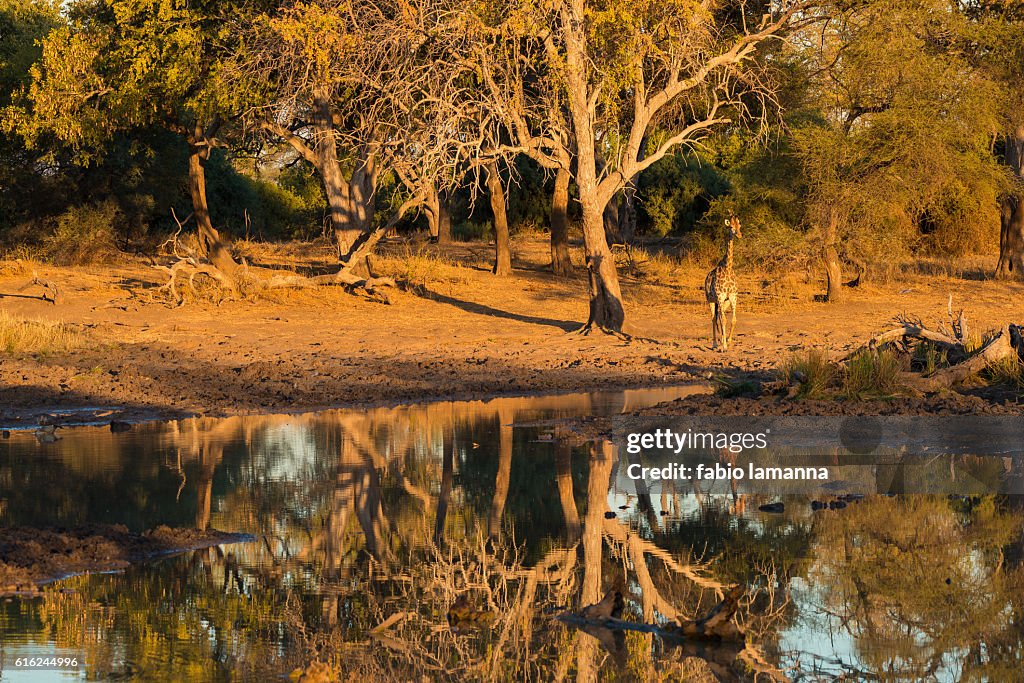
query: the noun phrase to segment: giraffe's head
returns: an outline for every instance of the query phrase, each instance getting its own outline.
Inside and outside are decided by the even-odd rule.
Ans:
[[[730,215],[730,217],[724,221],[729,231],[730,238],[742,238],[740,219],[734,215]]]

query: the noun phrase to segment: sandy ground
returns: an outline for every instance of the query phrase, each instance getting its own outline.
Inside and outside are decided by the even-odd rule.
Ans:
[[[705,268],[685,265],[670,269],[641,257],[622,277],[629,337],[569,334],[586,320],[587,306],[584,272],[563,280],[545,272],[546,246],[540,237],[517,240],[514,275],[502,279],[488,273],[486,244],[456,245],[438,259],[434,247],[388,244],[379,267],[410,283],[392,294],[389,306],[334,288],[276,292],[258,298],[219,302],[214,291],[178,307],[154,290],[164,277],[141,258],[106,266],[57,268],[22,262],[0,262],[0,294],[14,294],[36,274],[57,284],[64,295],[57,305],[28,298],[0,297],[0,308],[18,316],[75,323],[87,332],[91,343],[72,353],[0,355],[0,423],[24,425],[55,409],[98,408],[104,419],[202,414],[215,415],[417,400],[705,381],[716,374],[764,373],[799,348],[820,345],[839,356],[867,340],[899,314],[910,313],[933,325],[946,319],[947,297],[966,310],[972,328],[984,331],[1019,317],[1024,284],[983,280],[975,270],[938,275],[907,271],[851,289],[844,304],[824,304],[813,301],[823,286],[800,272],[779,282],[740,269],[740,314],[733,346],[726,354],[710,349],[710,319],[701,289]],[[250,261],[265,265],[309,268],[329,263],[326,249],[308,245],[242,246]]]

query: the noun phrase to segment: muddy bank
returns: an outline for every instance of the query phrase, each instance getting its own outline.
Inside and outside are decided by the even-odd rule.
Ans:
[[[1024,415],[1024,404],[1008,400],[990,400],[980,396],[950,392],[922,397],[896,397],[889,399],[859,400],[826,400],[794,399],[770,396],[750,397],[726,397],[715,395],[680,399],[637,411],[635,415],[654,416],[690,415],[767,416],[787,415],[798,416],[889,416],[922,415]]]
[[[635,417],[694,416],[935,416],[1005,415],[1024,417],[1024,403],[1008,400],[991,400],[981,396],[951,393],[921,397],[895,397],[890,399],[860,400],[822,400],[794,399],[777,396],[726,397],[710,393],[683,398],[634,411],[628,414]],[[557,437],[578,442],[589,440],[612,439],[614,426],[611,419],[602,417],[552,421],[548,423]]]
[[[77,574],[119,570],[131,564],[178,552],[250,540],[247,535],[227,533],[215,530],[175,529],[164,526],[139,534],[130,532],[124,525],[90,525],[72,529],[19,527],[0,528],[0,595],[15,593],[34,593],[40,584]]]

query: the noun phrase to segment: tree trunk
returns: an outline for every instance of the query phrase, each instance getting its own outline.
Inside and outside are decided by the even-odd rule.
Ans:
[[[439,237],[440,213],[440,197],[435,185],[431,187],[425,199],[423,208],[428,221],[428,229],[430,237],[437,241]]]
[[[452,227],[450,211],[450,197],[447,191],[442,191],[439,193],[438,212],[438,226],[437,243],[440,245],[446,245],[452,243]]]
[[[500,536],[501,525],[508,494],[510,483],[513,448],[513,416],[505,411],[499,411],[498,417],[499,441],[498,468],[495,480],[495,491],[492,502],[488,525],[488,534],[490,539],[496,539]]]
[[[632,244],[636,234],[637,222],[636,198],[637,194],[635,186],[629,185],[623,190],[623,199],[620,214],[620,234],[623,240],[627,244]]]
[[[997,278],[1024,278],[1024,191],[1019,191],[1007,194],[1002,200],[1000,243],[1000,255],[996,273]],[[1006,162],[1014,171],[1018,181],[1024,183],[1024,126],[1008,137],[1006,145]]]
[[[842,297],[842,271],[836,247],[837,235],[837,228],[836,219],[830,215],[825,237],[825,243],[823,251],[823,259],[827,281],[827,289],[825,297],[825,302],[834,303],[840,301]]]
[[[614,259],[606,239],[601,207],[592,202],[583,206],[583,226],[589,284],[590,304],[589,320],[582,331],[589,332],[595,327],[607,332],[621,332],[624,322],[624,312],[621,293]]]
[[[361,226],[356,225],[356,212],[349,182],[344,176],[338,159],[335,134],[328,99],[322,96],[315,98],[313,117],[315,138],[314,143],[318,169],[322,180],[329,209],[331,224],[335,239],[338,258],[341,259],[349,252],[361,233]]]
[[[604,209],[614,196],[612,192],[602,193],[599,187],[597,167],[597,141],[590,104],[592,100],[588,75],[590,69],[587,54],[587,37],[584,28],[584,3],[578,0],[568,5],[572,23],[565,32],[565,86],[576,152],[576,181],[582,208],[586,263],[589,274],[590,314],[587,323],[581,331],[587,333],[596,327],[609,332],[621,332],[625,316],[616,268],[606,237],[603,219]]]
[[[623,243],[623,239],[620,228],[620,216],[618,194],[608,202],[604,209],[603,216],[606,239],[610,244],[619,244]]]
[[[495,262],[493,270],[494,275],[504,276],[511,274],[511,259],[509,239],[509,231],[506,212],[506,205],[504,192],[496,163],[492,162],[486,165],[486,180],[494,219],[495,237]]]
[[[554,191],[552,197],[551,222],[551,262],[552,272],[556,275],[565,276],[571,272],[571,261],[568,242],[568,193],[570,177],[569,171],[564,168],[559,168],[556,175]]]
[[[194,216],[198,227],[199,244],[203,254],[215,268],[233,282],[238,265],[231,254],[229,246],[212,224],[207,201],[205,175],[205,163],[209,157],[210,149],[209,145],[204,143],[202,138],[189,140],[189,187]]]

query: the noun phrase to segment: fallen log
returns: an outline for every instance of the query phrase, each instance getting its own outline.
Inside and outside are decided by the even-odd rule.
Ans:
[[[1011,328],[1016,326],[1008,326],[989,340],[981,350],[964,361],[955,365],[938,370],[927,376],[917,378],[909,377],[907,379],[915,389],[926,392],[933,392],[950,388],[983,371],[991,365],[1009,358],[1020,358],[1020,351],[1013,346],[1012,341],[1013,333]]]

